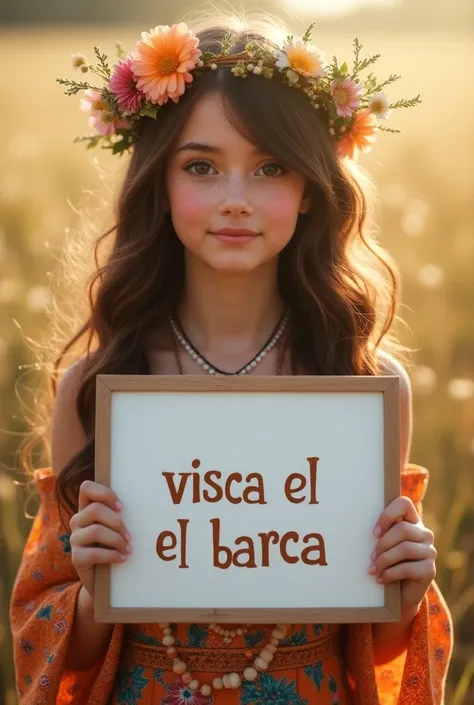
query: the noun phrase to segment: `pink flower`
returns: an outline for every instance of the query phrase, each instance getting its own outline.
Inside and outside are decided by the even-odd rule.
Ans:
[[[351,117],[353,112],[359,109],[361,102],[360,98],[363,91],[363,86],[350,78],[346,78],[342,80],[338,79],[331,82],[330,91],[336,106],[336,112],[341,117]]]
[[[180,680],[168,685],[168,693],[161,701],[162,705],[211,705],[213,698],[210,696],[205,696],[198,690],[192,690]]]
[[[105,136],[115,134],[118,130],[131,128],[131,124],[127,120],[118,119],[111,114],[108,107],[102,99],[101,91],[97,89],[87,89],[84,93],[84,97],[80,102],[80,110],[91,113],[88,123],[90,127],[94,129],[100,134]]]
[[[145,96],[137,89],[136,82],[132,67],[133,61],[133,53],[116,65],[109,84],[111,92],[115,94],[121,110],[130,114],[138,112]]]

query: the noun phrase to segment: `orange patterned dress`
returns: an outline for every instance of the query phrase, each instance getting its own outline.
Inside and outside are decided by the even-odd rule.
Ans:
[[[41,505],[28,538],[12,595],[10,606],[18,698],[20,705],[281,705],[437,705],[443,704],[445,678],[452,650],[452,624],[447,607],[435,584],[431,587],[413,623],[407,651],[392,662],[379,666],[374,665],[371,625],[292,625],[269,667],[255,682],[245,682],[239,689],[215,691],[210,697],[190,690],[173,672],[160,640],[163,631],[156,624],[115,625],[107,651],[102,660],[87,671],[67,671],[64,665],[80,582],[71,561],[69,535],[61,522],[54,497],[54,475],[48,469],[36,472],[36,483],[41,497]],[[248,652],[257,653],[267,641],[270,627],[255,625],[228,646],[204,624],[179,624],[177,628],[179,650],[190,669],[201,682],[211,682],[213,677],[234,670],[242,670],[239,665],[248,661]],[[409,465],[402,475],[402,492],[412,498],[420,511],[429,473],[419,466]]]

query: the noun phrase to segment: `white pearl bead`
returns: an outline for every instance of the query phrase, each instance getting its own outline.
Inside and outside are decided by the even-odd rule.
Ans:
[[[274,637],[280,640],[284,638],[285,637],[285,633],[282,629],[278,628],[272,630],[272,637]]]
[[[274,654],[269,650],[265,648],[260,652],[260,658],[261,658],[268,663],[270,663],[273,659],[274,658]]]
[[[275,637],[272,636],[270,640],[270,644],[275,645],[273,646],[278,646],[280,640]]]
[[[171,646],[166,649],[167,656],[174,657],[176,654],[176,648],[173,646]]]
[[[173,668],[173,672],[177,674],[177,675],[181,675],[187,671],[187,665],[182,661],[176,661],[178,662],[174,664]]]
[[[197,679],[193,679],[189,684],[190,689],[195,691],[199,689],[200,685],[199,681]]]
[[[181,679],[185,685],[188,685],[193,681],[193,677],[191,673],[187,671],[181,675]]]
[[[224,688],[229,689],[231,688],[230,679],[230,675],[228,674],[224,674],[222,678],[222,680]]]
[[[263,648],[266,650],[272,653],[274,655],[277,649],[277,646],[271,643],[269,643]]]
[[[224,643],[230,645],[232,642],[232,638],[229,636],[228,636],[223,639]]]
[[[217,71],[217,64],[213,63],[210,66],[211,70],[215,71],[216,69]]]
[[[212,682],[212,685],[215,690],[219,690],[223,688],[223,683],[222,678],[218,677],[215,677]]]
[[[166,646],[171,646],[175,643],[175,639],[173,635],[167,634],[167,635],[163,637],[162,642],[163,645]]]
[[[201,694],[205,696],[209,696],[211,694],[212,690],[210,685],[206,684],[202,685],[200,690]]]
[[[258,672],[255,668],[251,667],[248,667],[244,670],[243,675],[246,681],[255,681],[258,676]]]
[[[256,668],[260,671],[264,671],[268,669],[268,664],[264,659],[259,656],[255,659],[253,663],[255,667]]]
[[[241,680],[239,674],[235,672],[234,672],[230,674],[229,675],[229,680],[232,689],[238,689],[241,683]]]

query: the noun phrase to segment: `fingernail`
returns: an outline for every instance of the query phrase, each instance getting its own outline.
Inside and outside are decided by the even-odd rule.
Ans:
[[[373,562],[375,560],[376,556],[376,551],[375,548],[370,557],[370,558]]]
[[[130,541],[131,537],[129,533],[127,531],[124,535],[125,540],[128,542]]]
[[[127,544],[126,549],[127,553],[132,553],[133,549],[131,545],[129,544]]]
[[[122,554],[120,556],[121,561],[123,561],[127,560],[127,557],[129,556]]]
[[[123,508],[123,505],[121,501],[117,500],[115,504],[115,508],[119,511]]]
[[[376,569],[375,565],[371,565],[368,570],[369,575],[370,574],[374,574],[376,571]]]
[[[384,582],[384,580],[382,576],[381,576],[375,581],[380,584]]]
[[[382,530],[380,525],[377,525],[374,530],[373,533],[374,536],[378,538],[379,537],[380,537]]]

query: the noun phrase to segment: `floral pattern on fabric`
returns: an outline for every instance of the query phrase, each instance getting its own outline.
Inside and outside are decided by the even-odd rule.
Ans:
[[[336,625],[309,624],[291,625],[284,643],[278,650],[292,655],[307,645],[317,645],[332,635],[342,646],[323,658],[297,666],[268,671],[261,674],[255,682],[244,682],[239,689],[214,691],[211,697],[192,691],[169,669],[135,661],[127,656],[129,644],[135,644],[152,662],[154,653],[163,652],[161,630],[154,624],[115,625],[104,658],[87,671],[73,672],[65,668],[66,653],[73,622],[80,582],[71,561],[69,535],[61,521],[54,497],[54,478],[49,470],[37,472],[36,480],[42,503],[28,537],[12,594],[10,610],[19,705],[182,705],[354,705],[440,705],[443,701],[444,683],[452,649],[452,623],[445,603],[435,583],[430,589],[413,624],[407,651],[391,663],[374,666],[371,624],[350,624],[341,629]],[[221,656],[227,648],[220,637],[201,624],[178,624],[176,628],[177,644],[198,653],[203,649],[215,649]],[[410,465],[402,477],[402,492],[412,498],[419,511],[428,480],[427,470]],[[233,642],[232,648],[257,649],[265,644],[271,630],[270,625],[255,625]],[[195,677],[205,684],[223,673],[195,672]]]

